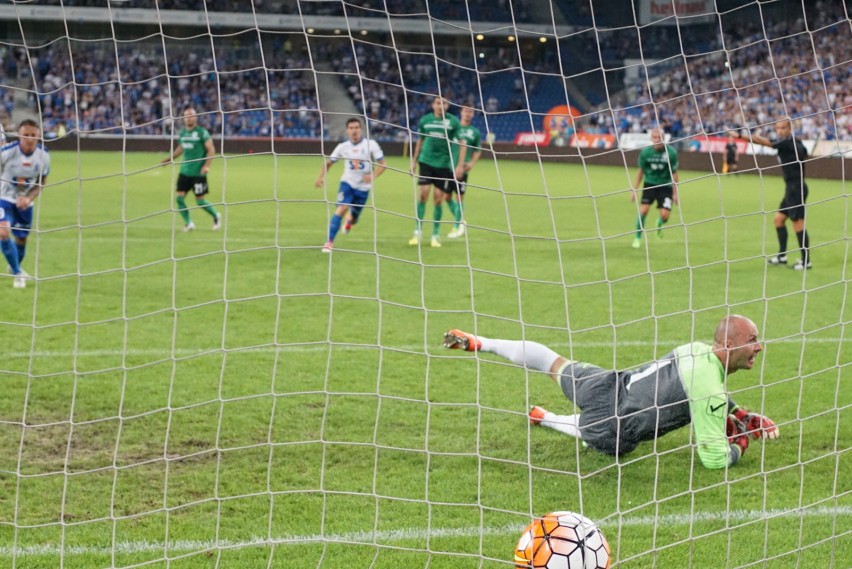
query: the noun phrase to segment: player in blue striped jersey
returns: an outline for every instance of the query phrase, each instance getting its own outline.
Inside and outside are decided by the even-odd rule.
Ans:
[[[33,220],[34,202],[41,192],[50,170],[50,157],[46,148],[39,143],[41,135],[40,129],[34,120],[26,119],[21,122],[18,129],[18,140],[4,145],[0,149],[0,249],[8,262],[9,270],[14,277],[14,288],[25,288],[28,275],[22,270],[20,264],[25,256],[27,239]]]
[[[344,160],[344,168],[337,197],[337,207],[329,225],[328,238],[322,252],[328,253],[332,250],[335,237],[340,230],[344,215],[348,213],[343,230],[345,234],[358,220],[369,195],[373,182],[382,174],[386,167],[383,151],[376,142],[363,137],[361,121],[356,118],[350,118],[347,122],[346,127],[348,140],[337,145],[330,156],[324,163],[315,185],[319,188],[323,188],[327,171],[338,160]]]

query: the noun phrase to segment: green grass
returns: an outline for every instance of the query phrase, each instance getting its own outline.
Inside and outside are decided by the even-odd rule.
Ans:
[[[234,156],[214,164],[211,196],[225,214],[222,232],[212,233],[204,211],[192,211],[198,230],[184,235],[173,207],[173,171],[154,167],[161,155],[57,152],[24,267],[39,278],[22,292],[0,281],[3,395],[0,399],[0,568],[171,567],[508,568],[515,542],[531,515],[562,509],[580,511],[601,522],[619,567],[849,567],[852,563],[852,394],[846,188],[842,183],[812,180],[809,219],[815,268],[806,275],[764,264],[777,247],[770,214],[782,197],[780,179],[683,172],[680,205],[659,241],[653,234],[639,251],[629,248],[636,211],[626,191],[634,170],[483,160],[472,176],[468,199],[469,236],[438,249],[409,247],[415,191],[404,160],[393,158],[356,230],[338,238],[333,255],[320,254],[336,183],[325,191],[312,188],[321,161],[316,157]],[[550,381],[491,357],[449,353],[440,347],[441,332],[459,326],[488,336],[540,340],[568,357],[624,368],[650,361],[689,339],[708,340],[716,321],[730,311],[754,318],[767,344],[754,371],[734,374],[728,387],[745,406],[761,409],[781,425],[782,440],[752,446],[742,462],[727,472],[704,470],[688,445],[688,428],[646,444],[620,462],[582,448],[558,432],[529,427],[524,414],[531,402],[567,412],[570,404]]]

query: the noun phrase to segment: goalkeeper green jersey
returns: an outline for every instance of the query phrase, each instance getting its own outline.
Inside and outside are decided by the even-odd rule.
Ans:
[[[699,458],[706,468],[723,468],[733,462],[726,434],[726,421],[729,411],[730,401],[725,390],[725,369],[708,344],[693,343],[680,346],[651,365],[632,371],[626,377],[619,403],[618,416],[622,418],[622,436],[636,443],[658,437],[674,429],[691,423]]]
[[[652,146],[644,148],[640,153],[638,163],[644,174],[644,178],[645,186],[659,186],[670,185],[673,183],[672,174],[678,170],[678,158],[676,150],[670,146],[666,145],[662,151],[658,151]]]
[[[183,150],[182,157],[183,161],[180,170],[180,174],[187,176],[197,177],[202,175],[201,170],[206,161],[207,153],[205,146],[206,143],[211,137],[208,131],[203,127],[197,126],[191,131],[183,128],[180,132],[178,141]]]
[[[432,113],[428,113],[419,120],[418,131],[422,141],[421,151],[418,157],[418,162],[428,165],[434,168],[454,169],[455,165],[452,160],[450,149],[450,142],[458,137],[461,125],[459,119],[453,115],[447,114],[442,118],[437,117]]]
[[[465,159],[465,163],[471,162],[474,153],[480,149],[481,143],[481,138],[480,131],[472,125],[460,125],[459,133],[452,146],[452,155],[454,164],[458,164],[459,160],[460,148],[459,141],[464,141],[467,146]]]

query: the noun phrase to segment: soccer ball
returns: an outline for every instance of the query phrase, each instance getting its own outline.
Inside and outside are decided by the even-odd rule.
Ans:
[[[595,523],[580,514],[564,511],[560,511],[547,514],[532,521],[524,530],[516,546],[514,560],[517,569],[608,569],[610,565],[610,550],[606,539]]]

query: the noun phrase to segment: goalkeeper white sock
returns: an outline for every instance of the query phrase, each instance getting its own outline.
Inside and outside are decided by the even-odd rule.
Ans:
[[[555,430],[576,438],[581,438],[579,427],[579,414],[569,415],[557,415],[551,412],[546,412],[540,424],[541,425]]]
[[[521,365],[533,370],[545,372],[550,372],[552,365],[560,356],[545,346],[536,342],[489,339],[481,336],[477,338],[481,341],[481,351],[493,353],[505,358],[516,364]]]

